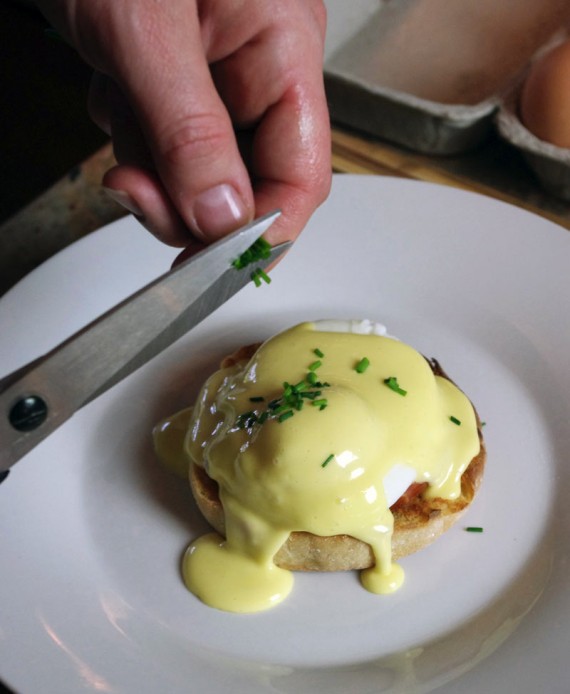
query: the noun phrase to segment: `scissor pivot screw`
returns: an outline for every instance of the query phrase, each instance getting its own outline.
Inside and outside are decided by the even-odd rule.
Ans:
[[[26,432],[31,431],[37,428],[47,419],[48,409],[46,402],[40,396],[34,395],[30,395],[17,401],[12,407],[9,414],[9,419],[10,423],[15,430]]]

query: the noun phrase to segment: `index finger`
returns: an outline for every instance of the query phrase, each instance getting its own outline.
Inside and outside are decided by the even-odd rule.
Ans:
[[[195,3],[140,3],[137,31],[132,31],[132,39],[123,52],[116,52],[116,78],[128,98],[146,139],[158,174],[175,207],[185,222],[204,240],[218,237],[251,218],[254,210],[253,197],[249,176],[239,152],[229,115],[215,88],[202,44],[199,20]],[[222,213],[215,209],[218,204],[222,209]]]

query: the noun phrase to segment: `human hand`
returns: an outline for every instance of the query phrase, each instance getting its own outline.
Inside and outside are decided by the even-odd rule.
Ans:
[[[331,167],[329,121],[322,79],[322,57],[326,17],[321,0],[170,0],[164,3],[148,0],[37,0],[38,7],[95,70],[90,97],[90,112],[97,123],[112,136],[118,165],[106,173],[103,182],[110,195],[127,207],[155,235],[168,244],[188,248],[189,253],[236,228],[253,217],[281,207],[283,214],[266,235],[271,243],[295,238],[329,192]]]

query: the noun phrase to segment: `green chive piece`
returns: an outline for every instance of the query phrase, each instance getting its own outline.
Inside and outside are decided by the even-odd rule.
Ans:
[[[260,268],[258,268],[252,272],[250,276],[256,287],[261,286],[262,281],[268,284],[271,282],[271,278]]]
[[[236,421],[236,426],[241,429],[248,428],[252,426],[256,423],[257,419],[257,415],[253,410],[248,412],[244,413],[239,416]]]
[[[257,272],[257,276],[267,284],[271,284],[271,279],[269,275],[261,268],[258,268]]]
[[[253,271],[250,276],[251,279],[254,283],[256,287],[260,287],[262,282],[257,271]]]
[[[397,377],[392,376],[386,379],[384,379],[384,383],[392,390],[397,393],[403,396],[407,395],[407,391],[401,388],[398,383]]]
[[[481,533],[483,532],[483,527],[469,526],[464,529],[468,532]]]
[[[273,409],[273,414],[276,415],[284,412],[289,409],[289,405],[286,401],[281,403],[281,400],[279,405]]]
[[[261,257],[261,258],[265,259],[269,258],[271,253],[272,247],[270,243],[264,238],[260,237],[257,241],[257,248]]]
[[[259,238],[236,259],[232,262],[232,266],[237,269],[243,269],[248,265],[261,259],[266,259],[270,257],[272,247],[265,239]]]
[[[330,454],[321,464],[321,467],[326,467],[334,458],[335,457],[334,454]]]
[[[317,374],[313,371],[312,371],[308,373],[307,378],[307,380],[311,386],[316,384],[318,379]]]
[[[319,348],[315,348],[313,351],[316,356],[320,358],[324,358],[324,354]]]
[[[369,359],[366,357],[364,357],[356,364],[355,369],[357,373],[364,373],[367,369],[369,367],[370,363]]]
[[[318,379],[316,371],[323,363],[319,360],[312,363],[304,379],[294,384],[283,381],[281,394],[268,402],[262,408],[243,413],[237,417],[235,426],[241,429],[249,429],[255,426],[261,426],[269,419],[275,419],[279,422],[285,421],[297,412],[301,411],[305,404],[305,400],[309,400],[311,404],[322,410],[326,408],[328,404],[327,399],[322,397],[322,388],[329,387],[329,383],[321,383]],[[262,396],[250,396],[249,401],[255,403],[266,403],[266,398]],[[322,351],[318,351],[322,355]]]
[[[451,416],[449,417],[450,421],[459,426],[461,425],[461,421],[455,417],[453,416]]]

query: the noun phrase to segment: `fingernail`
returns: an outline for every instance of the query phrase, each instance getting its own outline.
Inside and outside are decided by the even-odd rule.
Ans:
[[[142,216],[143,214],[142,210],[130,194],[124,191],[103,187],[103,189],[109,197],[133,214],[137,216]]]
[[[250,216],[243,200],[231,184],[221,184],[199,195],[195,201],[193,210],[195,223],[199,233],[210,238],[218,238],[229,232],[234,230],[249,220]]]

